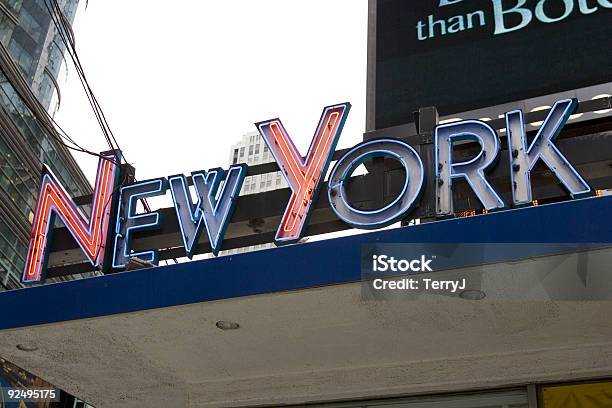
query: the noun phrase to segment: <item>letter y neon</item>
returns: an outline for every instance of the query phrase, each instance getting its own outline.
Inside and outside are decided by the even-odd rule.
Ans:
[[[336,105],[325,107],[311,143],[308,153],[305,158],[301,156],[279,119],[274,119],[255,124],[278,164],[284,177],[292,190],[292,194],[283,216],[275,238],[277,245],[287,244],[297,242],[301,237],[313,204],[316,200],[350,109],[350,102]]]

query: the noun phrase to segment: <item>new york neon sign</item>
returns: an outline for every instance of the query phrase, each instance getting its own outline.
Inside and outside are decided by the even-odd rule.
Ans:
[[[154,249],[134,251],[132,245],[135,233],[159,228],[161,221],[160,212],[137,213],[136,207],[138,200],[171,192],[185,254],[190,259],[194,254],[201,235],[205,231],[213,253],[218,255],[248,169],[246,164],[233,165],[226,171],[220,168],[192,173],[195,198],[190,191],[187,178],[183,174],[149,180],[118,187],[118,152],[109,152],[100,159],[89,220],[78,208],[61,184],[47,167],[43,175],[22,282],[31,283],[43,280],[55,215],[59,216],[93,266],[102,268],[106,265],[115,270],[125,269],[130,259],[137,258],[148,263],[158,263],[158,251]],[[328,180],[328,197],[332,210],[343,221],[355,228],[378,229],[404,218],[415,208],[424,189],[426,174],[422,159],[414,148],[399,140],[384,138],[362,143],[349,150],[333,167]],[[349,102],[324,108],[306,156],[301,156],[279,118],[260,122],[256,126],[269,148],[292,192],[275,237],[276,245],[293,243],[301,238],[321,188],[350,109]],[[452,185],[456,180],[465,179],[485,209],[496,210],[508,207],[488,180],[486,174],[500,157],[500,139],[496,131],[483,121],[467,120],[436,126],[434,138],[435,156],[433,174],[436,181],[436,214],[441,217],[453,215]],[[555,140],[577,106],[575,98],[556,102],[531,143],[527,140],[523,112],[519,110],[505,113],[512,188],[512,206],[523,206],[532,202],[531,171],[540,160],[550,169],[574,198],[589,195],[591,188],[555,145]],[[346,191],[347,182],[356,168],[367,160],[376,157],[389,157],[399,161],[406,174],[401,192],[391,203],[377,210],[359,210],[350,204]],[[455,161],[452,154],[455,143],[467,140],[480,144],[480,152],[471,160]],[[111,221],[112,209],[116,207],[116,217]]]

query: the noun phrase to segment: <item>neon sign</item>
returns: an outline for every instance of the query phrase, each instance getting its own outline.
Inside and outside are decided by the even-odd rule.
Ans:
[[[153,212],[140,215],[136,213],[138,200],[163,194],[166,192],[168,183],[165,178],[159,178],[125,186],[121,188],[119,200],[119,209],[115,226],[115,236],[112,268],[120,270],[126,268],[128,263],[131,258],[138,258],[145,262],[154,263],[158,263],[158,251],[151,250],[136,252],[131,249],[132,245],[133,235],[135,231],[153,230],[158,228],[161,222],[161,218],[159,212]]]
[[[576,108],[578,102],[574,99],[560,100],[554,105],[550,113],[542,125],[531,145],[527,146],[523,112],[519,110],[506,113],[506,120],[508,135],[508,144],[512,169],[510,173],[513,186],[513,200],[515,205],[525,205],[533,202],[530,176],[532,169],[540,158],[548,166],[562,183],[570,194],[575,198],[589,194],[591,190],[589,186],[556,147],[554,143],[562,128]]]
[[[197,197],[196,205],[192,204],[186,178],[182,175],[170,177],[169,181],[182,237],[187,256],[191,259],[204,225],[214,254],[218,254],[228,224],[235,207],[240,189],[247,172],[247,165],[241,164],[230,167],[218,199],[216,198],[224,173],[223,169],[214,169],[207,172],[191,173]]]
[[[191,258],[196,251],[201,235],[205,231],[213,253],[217,255],[220,250],[248,169],[246,164],[233,165],[226,171],[219,168],[192,173],[193,195],[187,178],[183,174],[149,180],[117,187],[116,152],[102,158],[99,162],[90,220],[86,219],[48,168],[43,176],[23,278],[23,282],[31,283],[43,280],[54,215],[58,215],[94,267],[102,267],[107,263],[113,270],[124,270],[134,258],[156,265],[159,258],[158,249],[133,249],[135,233],[159,228],[162,221],[158,211],[142,213],[137,212],[138,201],[147,197],[162,196],[171,192],[185,256]],[[332,210],[338,218],[354,228],[367,229],[381,228],[406,217],[416,207],[423,192],[427,175],[420,155],[414,148],[400,140],[385,138],[359,144],[340,157],[331,171],[328,182],[328,199]],[[301,156],[279,118],[261,122],[256,125],[289,185],[291,195],[274,238],[277,245],[293,243],[301,238],[322,186],[350,108],[349,102],[324,108],[306,157]],[[436,126],[434,138],[435,159],[432,174],[435,181],[436,215],[445,217],[453,214],[453,183],[460,178],[467,182],[486,211],[499,210],[508,207],[487,178],[487,173],[500,157],[500,138],[496,131],[483,121],[468,120]],[[577,106],[577,100],[567,99],[555,103],[530,145],[527,141],[523,111],[506,112],[507,140],[509,147],[513,205],[521,206],[532,202],[530,175],[536,163],[541,160],[554,174],[573,198],[591,194],[590,187],[553,143]],[[400,194],[380,209],[364,210],[353,207],[347,196],[346,186],[354,170],[366,161],[377,157],[390,157],[399,162],[404,170],[405,177]],[[477,143],[481,147],[476,156],[467,161],[457,161],[453,154],[456,144],[465,140]],[[110,222],[112,211],[116,206],[116,219]],[[113,243],[112,248],[106,248],[107,241]]]
[[[62,185],[47,166],[44,166],[44,173],[42,179],[25,266],[22,278],[23,283],[37,282],[43,279],[48,256],[47,252],[56,214],[61,219],[91,263],[95,267],[100,267],[104,263],[108,227],[111,210],[111,201],[117,179],[116,153],[112,152],[99,160],[90,218],[89,221],[73,201]]]
[[[293,243],[300,239],[313,203],[317,198],[322,182],[327,170],[350,109],[350,104],[346,103],[334,106],[326,107],[323,112],[309,150],[305,158],[300,155],[280,120],[276,119],[256,124],[259,131],[268,146],[280,168],[283,175],[293,192],[283,216],[275,238],[277,243]]]
[[[436,213],[441,216],[453,214],[452,186],[455,179],[464,178],[469,184],[479,200],[487,210],[502,209],[505,204],[487,180],[485,174],[499,158],[500,144],[498,135],[490,126],[481,121],[467,120],[437,127],[435,131],[435,138],[436,186]],[[466,162],[455,163],[452,158],[453,144],[457,141],[465,140],[477,141],[480,145],[481,149],[477,156]]]
[[[338,161],[329,178],[328,199],[336,215],[345,222],[356,228],[367,229],[377,229],[393,223],[397,221],[414,207],[423,190],[425,173],[423,163],[417,152],[410,146],[400,141],[391,139],[382,139],[364,143],[355,147]],[[374,157],[392,157],[399,161],[404,168],[406,175],[402,191],[394,201],[380,209],[374,210],[359,210],[352,207],[347,198],[345,186],[350,176],[360,164]]]

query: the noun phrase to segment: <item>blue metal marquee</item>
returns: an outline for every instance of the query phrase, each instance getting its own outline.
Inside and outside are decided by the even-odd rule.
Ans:
[[[598,197],[492,213],[486,215],[454,219],[327,240],[295,245],[268,250],[127,272],[86,279],[33,287],[0,293],[0,330],[195,303],[359,281],[361,277],[361,245],[373,243],[561,243],[579,243],[612,242],[612,197]]]

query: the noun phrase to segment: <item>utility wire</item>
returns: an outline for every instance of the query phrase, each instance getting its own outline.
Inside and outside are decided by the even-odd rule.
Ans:
[[[105,116],[90,86],[75,48],[74,40],[70,28],[68,27],[60,7],[56,0],[45,0],[45,5],[51,17],[60,38],[74,65],[76,71],[89,103],[92,109],[108,145],[111,150],[119,149],[118,144],[109,126]]]
[[[74,37],[57,0],[45,0],[44,2],[60,37],[69,54],[78,75],[83,88],[107,143],[111,150],[117,150],[122,151],[114,134],[108,123],[106,116],[101,107],[87,79],[75,45]],[[146,199],[142,199],[145,210],[150,213],[151,209]]]
[[[0,44],[0,61],[1,59],[0,69],[13,89],[32,113],[33,119],[37,121],[47,134],[59,144],[71,150],[84,153],[108,160],[114,160],[84,148],[68,135],[40,103],[30,89],[30,85],[24,81],[23,77],[19,69],[3,44]]]

